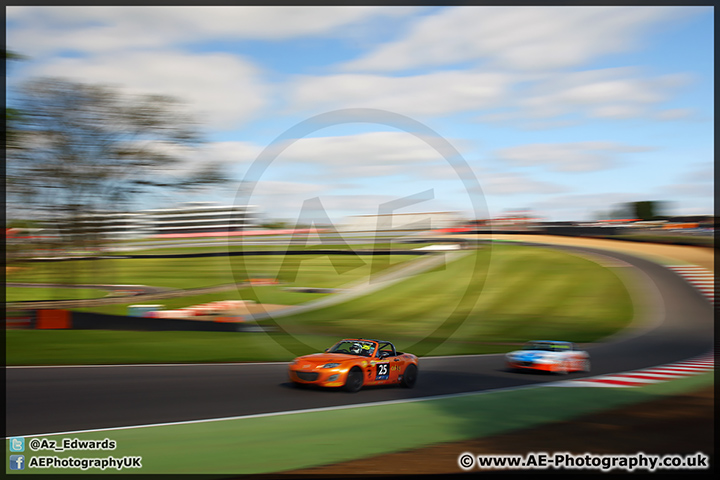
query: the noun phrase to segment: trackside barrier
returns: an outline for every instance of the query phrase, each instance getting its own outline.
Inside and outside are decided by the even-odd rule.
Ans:
[[[184,319],[131,317],[95,313],[91,312],[72,312],[73,324],[74,329],[132,330],[139,331],[241,331],[245,330],[242,323],[223,321],[219,322],[215,321]]]
[[[65,329],[98,330],[153,331],[211,331],[232,332],[257,331],[265,328],[254,324],[246,324],[243,317],[229,316],[220,316],[211,321],[207,320],[180,319],[174,318],[150,318],[112,315],[88,312],[48,309],[48,310],[25,311],[22,322],[6,321],[6,328],[17,329]]]
[[[72,321],[70,313],[68,310],[58,310],[55,309],[51,310],[37,310],[35,329],[67,329],[72,328]]]

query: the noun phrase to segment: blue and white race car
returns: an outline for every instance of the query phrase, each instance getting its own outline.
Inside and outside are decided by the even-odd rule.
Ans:
[[[514,370],[529,370],[546,371],[561,374],[578,371],[583,372],[590,372],[589,354],[582,350],[578,350],[573,343],[562,341],[539,340],[527,342],[523,349],[511,352],[506,354],[507,367]]]

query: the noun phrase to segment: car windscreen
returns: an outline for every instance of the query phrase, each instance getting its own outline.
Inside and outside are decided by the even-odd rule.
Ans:
[[[330,353],[337,353],[350,354],[364,356],[369,356],[373,353],[375,346],[374,342],[362,341],[356,340],[358,341],[342,341],[335,344],[332,348],[327,351]]]
[[[570,346],[565,344],[556,344],[544,342],[540,342],[536,343],[532,343],[528,344],[523,347],[524,350],[530,350],[549,351],[553,352],[566,351],[570,350]]]

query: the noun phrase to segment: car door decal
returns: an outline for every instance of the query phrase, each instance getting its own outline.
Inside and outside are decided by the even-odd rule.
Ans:
[[[389,377],[389,364],[387,363],[378,363],[376,366],[376,380],[387,380]]]

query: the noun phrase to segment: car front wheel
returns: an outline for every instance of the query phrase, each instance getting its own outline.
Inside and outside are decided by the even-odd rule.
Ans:
[[[344,386],[344,390],[348,392],[354,393],[358,391],[362,388],[363,384],[363,372],[357,369],[354,369],[349,372]]]
[[[413,363],[406,368],[401,381],[401,386],[405,388],[413,388],[417,380],[418,370],[417,368]]]

